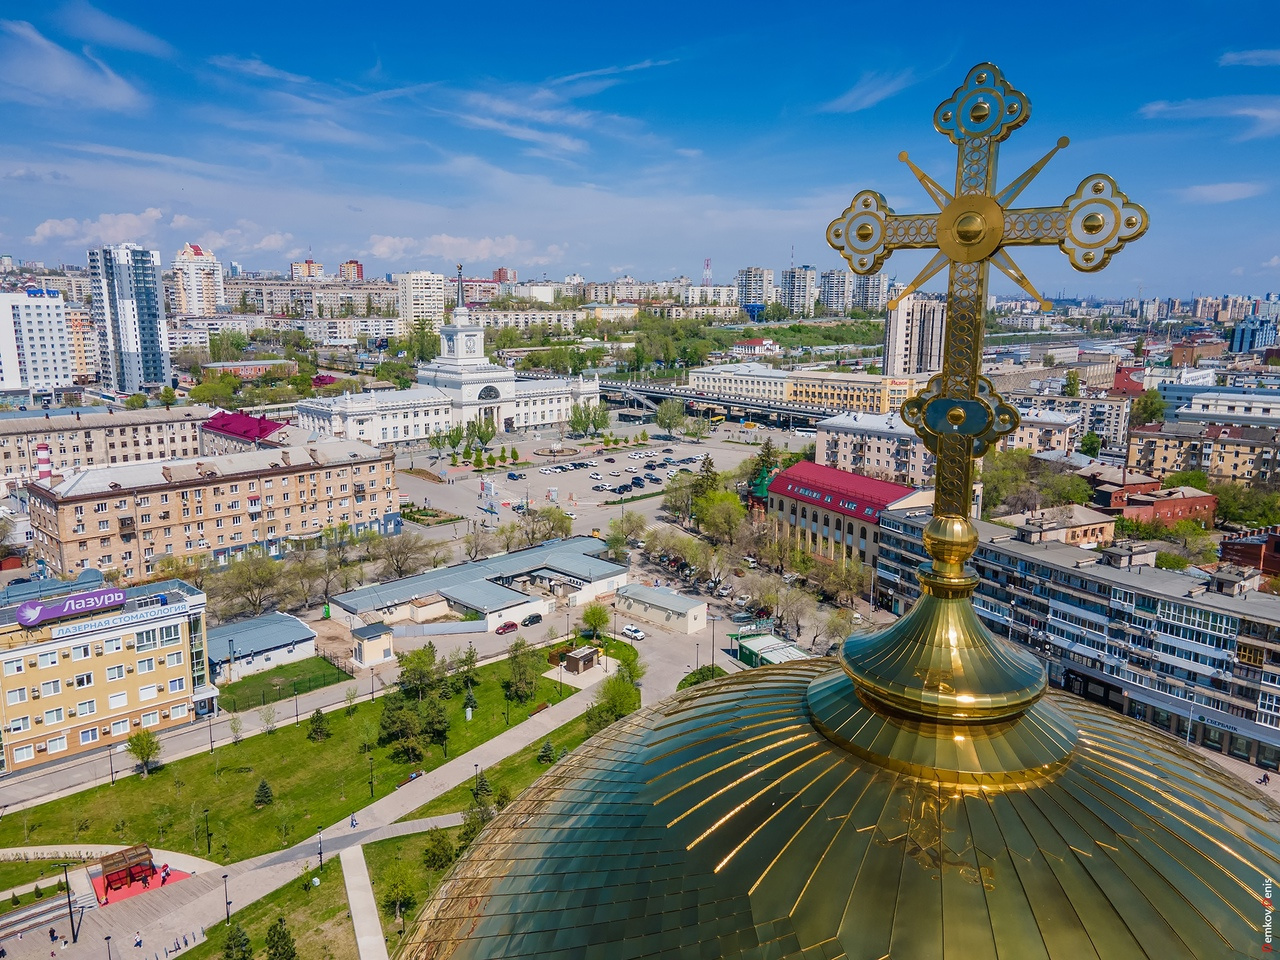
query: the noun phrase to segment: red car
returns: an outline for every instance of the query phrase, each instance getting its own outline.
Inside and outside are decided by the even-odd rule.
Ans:
[[[503,635],[514,632],[518,629],[517,623],[513,621],[509,621],[502,623],[496,630],[497,635]]]

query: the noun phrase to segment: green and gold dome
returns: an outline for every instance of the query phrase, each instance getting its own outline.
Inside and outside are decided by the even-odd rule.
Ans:
[[[951,268],[945,368],[902,412],[939,456],[935,514],[924,539],[932,560],[917,571],[923,596],[907,615],[882,632],[850,637],[838,656],[754,670],[692,688],[614,725],[562,760],[491,822],[427,903],[404,955],[415,960],[627,960],[633,958],[776,960],[1131,960],[1223,960],[1269,953],[1269,882],[1280,873],[1280,807],[1172,738],[1079,699],[1047,691],[1044,668],[1030,652],[990,635],[972,611],[974,528],[967,518],[974,460],[1018,418],[979,375],[987,266],[1016,272],[1003,245],[1056,242],[1080,269],[1094,269],[1146,228],[1146,215],[1102,175],[1094,175],[1060,208],[1038,209],[1032,233],[1028,211],[1007,208],[1045,160],[1000,193],[994,193],[995,145],[1029,117],[1030,105],[990,64],[980,64],[935,115],[935,125],[958,143],[961,161],[954,195],[916,171],[941,209],[934,217],[896,217],[877,194],[859,194],[827,234],[857,272],[874,272],[897,246],[936,246]]]

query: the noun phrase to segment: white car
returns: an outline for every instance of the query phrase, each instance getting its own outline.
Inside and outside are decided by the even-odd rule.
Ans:
[[[594,459],[590,459],[586,461],[588,466],[593,468],[598,466],[598,462]]]
[[[573,520],[577,520],[577,513],[570,511],[565,511],[565,515],[569,518]]]
[[[623,635],[632,640],[644,640],[646,635],[642,630],[633,624],[627,624],[622,631]]]
[[[745,608],[749,602],[750,604],[752,597],[748,594],[744,594],[737,597],[734,602],[737,607]]]
[[[597,481],[604,480],[601,474],[597,472],[593,472],[593,473],[589,475],[589,479]]]
[[[722,598],[726,598],[732,595],[733,591],[733,588],[731,584],[725,583],[720,586],[716,591],[716,595]]]
[[[549,475],[554,472],[551,468],[547,467],[539,468],[539,473],[545,475]]]
[[[635,474],[639,472],[638,468],[634,466],[629,466],[625,468],[626,473]]]
[[[610,471],[609,476],[617,478],[621,476],[620,472],[616,470]]]

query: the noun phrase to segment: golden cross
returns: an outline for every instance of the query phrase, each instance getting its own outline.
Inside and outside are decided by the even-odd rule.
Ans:
[[[877,191],[861,191],[827,230],[827,241],[846,259],[855,274],[876,274],[894,249],[938,249],[938,253],[890,304],[891,308],[948,264],[950,268],[945,325],[943,371],[931,378],[923,392],[905,403],[901,414],[937,457],[934,517],[968,518],[972,494],[974,462],[992,443],[1018,427],[1018,412],[1001,398],[981,372],[984,311],[990,263],[1051,310],[1004,248],[1009,246],[1057,244],[1078,271],[1102,269],[1115,252],[1147,231],[1148,217],[1143,208],[1130,202],[1108,175],[1089,175],[1060,206],[1008,209],[1058,150],[1067,146],[1067,138],[1003,190],[995,192],[998,144],[1029,119],[1031,104],[1024,94],[1010,86],[995,65],[983,62],[970,70],[965,82],[934,112],[934,126],[959,147],[954,195],[900,154],[939,208],[938,214],[896,215]]]

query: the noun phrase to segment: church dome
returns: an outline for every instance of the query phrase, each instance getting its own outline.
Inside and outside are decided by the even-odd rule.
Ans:
[[[1035,960],[1055,958],[1224,958],[1261,956],[1270,877],[1280,876],[1279,805],[1172,738],[1081,699],[1043,691],[1043,683],[1011,684],[1004,704],[974,696],[964,678],[1023,678],[1031,657],[984,632],[966,598],[943,598],[936,587],[888,632],[847,640],[839,661],[828,658],[748,671],[685,691],[608,729],[551,769],[486,828],[428,903],[407,956],[423,960],[536,957],[617,960],[630,957]],[[946,649],[955,655],[948,670],[921,666]],[[894,685],[912,675],[924,683]]]

